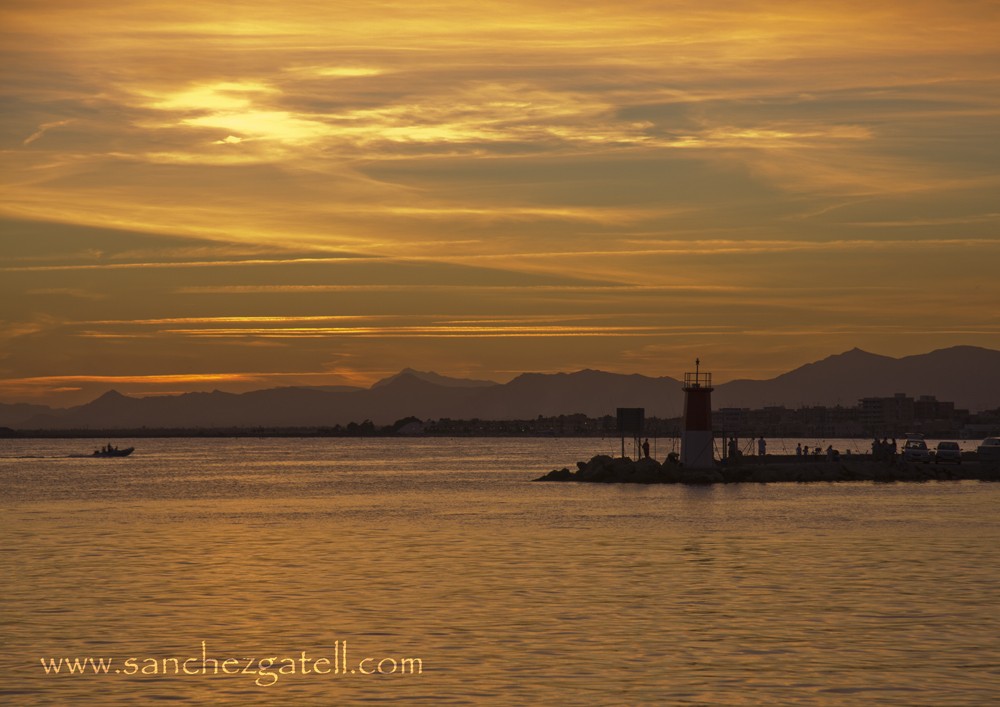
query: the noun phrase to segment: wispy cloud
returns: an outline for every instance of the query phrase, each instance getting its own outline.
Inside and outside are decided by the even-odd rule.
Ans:
[[[347,337],[397,339],[418,338],[524,338],[605,337],[646,336],[663,331],[656,327],[607,326],[603,327],[566,326],[550,325],[542,327],[514,326],[436,326],[432,327],[410,326],[384,327],[297,327],[169,329],[165,333],[182,336],[218,338],[249,337],[278,338],[332,338]]]
[[[122,270],[141,269],[210,268],[249,266],[347,262],[374,261],[381,260],[376,257],[365,258],[354,256],[332,257],[325,257],[254,259],[230,260],[182,261],[116,262],[82,263],[51,265],[25,265],[2,267],[0,271],[15,272],[50,272],[84,270]]]
[[[26,146],[40,139],[47,132],[55,128],[71,124],[74,120],[68,119],[45,123],[39,126],[38,130],[37,130],[24,140],[22,144]]]
[[[419,283],[403,285],[383,284],[308,285],[247,285],[182,287],[177,289],[177,294],[259,294],[296,293],[312,294],[346,292],[370,292],[403,293],[417,291],[431,291],[451,293],[467,293],[475,291],[505,294],[525,292],[578,293],[615,293],[684,293],[729,292],[742,293],[756,289],[740,285],[711,284],[637,285],[596,284],[588,285],[551,285],[529,284],[491,285],[463,284],[438,284]]]
[[[107,299],[108,295],[101,293],[95,292],[79,288],[68,288],[52,287],[50,288],[39,288],[27,290],[25,294],[29,295],[38,296],[67,297],[84,300],[98,301]]]

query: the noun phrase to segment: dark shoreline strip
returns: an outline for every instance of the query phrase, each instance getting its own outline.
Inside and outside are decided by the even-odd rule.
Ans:
[[[747,458],[735,465],[720,465],[710,469],[689,469],[672,462],[660,463],[651,459],[614,458],[600,454],[587,462],[578,462],[576,472],[566,468],[552,471],[534,481],[571,481],[595,483],[680,484],[752,483],[868,481],[876,482],[954,480],[1000,481],[1000,463],[965,460],[960,464],[945,464],[876,461],[860,456],[836,461],[816,460],[778,460]]]

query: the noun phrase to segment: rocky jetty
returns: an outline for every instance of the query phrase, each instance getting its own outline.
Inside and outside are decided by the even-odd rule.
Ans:
[[[535,481],[571,481],[601,483],[676,483],[694,485],[748,482],[752,483],[866,481],[886,482],[905,481],[964,480],[1000,481],[1000,463],[985,463],[966,461],[960,465],[941,465],[917,463],[875,461],[866,456],[842,457],[837,461],[823,458],[782,457],[744,458],[740,463],[720,465],[710,469],[688,469],[672,460],[661,463],[653,459],[614,458],[599,454],[586,462],[577,462],[577,471],[565,468],[549,472]]]

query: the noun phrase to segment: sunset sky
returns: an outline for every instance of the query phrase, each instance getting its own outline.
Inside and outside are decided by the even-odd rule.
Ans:
[[[767,377],[854,346],[895,357],[963,343],[1000,349],[1000,4],[995,1],[827,2],[429,2],[5,0],[0,7],[3,109],[0,115],[0,401],[75,405],[111,388],[138,395],[217,389],[236,391],[288,385],[367,385],[404,367],[503,381],[523,371],[605,370],[680,377],[698,355],[717,380]]]

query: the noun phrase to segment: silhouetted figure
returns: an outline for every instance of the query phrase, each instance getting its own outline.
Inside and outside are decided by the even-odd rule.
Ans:
[[[801,457],[803,453],[801,443],[798,443],[796,449],[796,455],[797,457]]]
[[[650,447],[648,438],[646,438],[642,445],[642,449],[643,455],[645,459],[650,459]]]
[[[737,439],[733,437],[729,439],[728,448],[728,457],[735,459],[739,454]]]
[[[758,449],[758,456],[762,457],[766,455],[766,441],[762,435],[758,441],[757,445]]]

